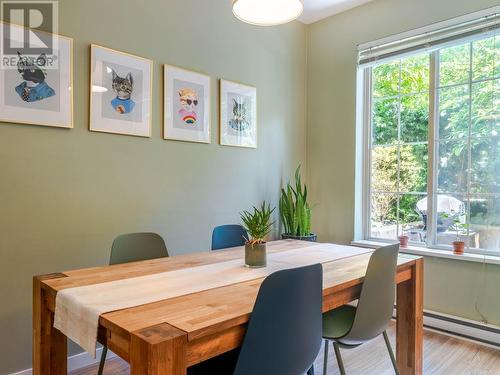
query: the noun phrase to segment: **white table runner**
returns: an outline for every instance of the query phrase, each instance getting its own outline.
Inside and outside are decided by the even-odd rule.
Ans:
[[[58,292],[56,296],[54,326],[69,338],[77,343],[95,357],[99,316],[104,313],[133,307],[154,302],[265,277],[274,272],[279,270],[319,263],[324,263],[368,252],[369,250],[355,247],[327,244],[315,244],[311,246],[268,254],[267,267],[254,269],[244,267],[244,260],[240,259],[166,272],[79,287],[69,288]]]

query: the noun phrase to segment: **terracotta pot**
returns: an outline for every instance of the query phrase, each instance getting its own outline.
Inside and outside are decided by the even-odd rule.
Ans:
[[[409,237],[406,235],[399,235],[398,238],[400,245],[401,248],[406,248],[408,247]]]
[[[267,262],[266,249],[266,243],[253,244],[245,243],[245,266],[252,268],[256,268],[265,267]]]
[[[465,242],[463,241],[455,241],[451,244],[453,244],[453,250],[454,254],[458,255],[462,255],[464,252]]]

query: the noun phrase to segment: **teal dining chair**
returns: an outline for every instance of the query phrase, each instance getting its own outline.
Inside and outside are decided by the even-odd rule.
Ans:
[[[137,261],[147,260],[165,257],[169,256],[165,243],[162,237],[155,233],[128,233],[116,237],[112,245],[109,263],[111,265],[120,264]],[[102,375],[108,350],[106,346],[103,346],[103,349],[98,370],[98,375]]]
[[[216,250],[240,246],[244,246],[246,239],[248,236],[247,232],[241,225],[233,224],[228,225],[223,225],[215,227],[212,234],[212,250]]]
[[[379,248],[372,254],[370,258],[357,307],[346,305],[323,314],[324,363],[323,374],[326,375],[328,356],[328,342],[332,341],[337,361],[341,375],[346,374],[339,348],[352,349],[382,334],[384,338],[395,373],[399,375],[397,364],[387,334],[386,329],[393,315],[395,291],[395,281],[399,244],[395,244]]]

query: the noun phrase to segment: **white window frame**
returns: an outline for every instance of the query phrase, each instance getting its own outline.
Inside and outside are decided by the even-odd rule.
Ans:
[[[370,65],[366,67],[360,66],[357,72],[357,109],[356,113],[357,125],[356,184],[355,241],[395,242],[394,240],[371,237],[371,189],[372,115],[373,111],[372,104],[372,73],[373,69]],[[429,104],[428,151],[427,212],[427,222],[426,243],[411,243],[415,246],[450,251],[452,246],[438,244],[436,240],[435,201],[437,194],[437,185],[438,159],[437,155],[439,140],[437,131],[439,118],[438,108],[439,100],[439,50],[430,51],[429,80]],[[500,252],[486,249],[472,248],[467,243],[467,252],[474,254],[500,256]],[[470,217],[470,173],[468,173],[466,214]],[[469,102],[468,166],[470,166],[471,153],[470,140],[471,103]],[[471,57],[469,71],[469,96],[472,95],[472,59]],[[455,42],[451,45],[457,45],[473,41],[477,37]],[[394,60],[406,57],[403,54],[400,58],[395,56]],[[490,80],[499,79],[495,77]]]

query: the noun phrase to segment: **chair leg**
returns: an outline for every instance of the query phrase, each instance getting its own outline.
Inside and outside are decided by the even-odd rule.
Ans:
[[[98,372],[97,374],[100,375],[102,375],[106,359],[107,354],[107,350],[108,350],[106,346],[103,346],[103,348],[99,365]]]
[[[334,342],[333,343],[338,365],[340,372],[341,375],[346,375],[346,374],[342,358],[340,353],[340,349],[338,343]]]
[[[394,369],[396,375],[399,375],[399,370],[397,366],[397,364],[391,345],[386,331],[384,331],[383,334],[384,339],[393,365]]]
[[[323,371],[323,375],[326,375],[327,371],[328,357],[328,340],[324,340],[324,356]]]
[[[307,371],[307,375],[315,375],[314,370],[314,365],[315,364],[311,365],[310,369]]]

